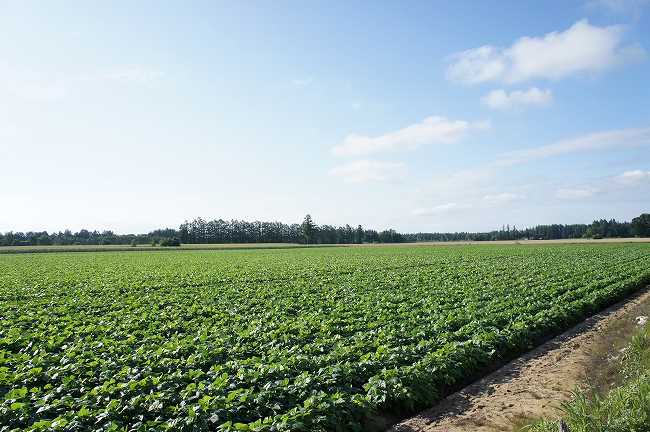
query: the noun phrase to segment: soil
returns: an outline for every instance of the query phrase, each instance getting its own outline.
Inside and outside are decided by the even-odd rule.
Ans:
[[[534,245],[557,244],[585,244],[608,243],[650,243],[650,237],[630,237],[626,238],[611,238],[595,239],[587,238],[565,239],[543,240],[503,240],[469,241],[428,241],[401,243],[369,243],[349,245],[347,246],[362,247],[407,246],[443,246],[466,245],[485,245],[489,244],[498,245]]]
[[[590,386],[600,390],[605,390],[616,383],[616,359],[627,342],[637,323],[636,317],[650,314],[650,286],[631,297],[586,320],[580,324],[460,391],[451,395],[432,408],[393,426],[388,432],[412,432],[511,431],[530,420],[542,417],[559,418],[561,402],[570,399],[577,386]]]

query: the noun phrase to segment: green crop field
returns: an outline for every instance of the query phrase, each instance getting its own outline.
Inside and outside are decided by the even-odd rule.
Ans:
[[[390,413],[400,415],[429,405],[471,377],[526,350],[650,282],[650,244],[599,244],[591,245],[541,245],[282,249],[272,250],[67,253],[0,255],[0,431],[19,430],[188,430],[280,431],[285,430],[356,430],[367,428],[375,416]]]

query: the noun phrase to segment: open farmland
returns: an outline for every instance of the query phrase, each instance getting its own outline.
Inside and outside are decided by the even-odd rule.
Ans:
[[[0,419],[0,430],[303,430],[353,430],[368,427],[367,419],[378,413],[402,413],[426,407],[472,375],[524,351],[650,282],[650,244],[594,244],[586,245],[538,245],[281,249],[275,250],[67,253],[0,255]]]

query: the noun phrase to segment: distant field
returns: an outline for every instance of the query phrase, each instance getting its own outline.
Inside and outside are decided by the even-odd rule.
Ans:
[[[544,244],[527,245],[407,246],[225,250],[182,250],[174,253],[138,252],[11,254],[0,255],[0,423],[7,430],[93,430],[350,431],[370,428],[368,421],[377,413],[404,413],[428,406],[450,391],[493,365],[517,355],[650,282],[650,243]]]
[[[485,245],[489,244],[496,245],[508,245],[523,244],[530,245],[559,244],[585,244],[608,243],[650,243],[650,238],[646,237],[630,237],[628,238],[614,238],[592,239],[588,238],[566,239],[544,240],[510,240],[488,241],[460,241],[438,242],[420,242],[393,244],[396,245],[410,246],[419,245],[427,246],[436,245]],[[364,244],[356,246],[381,246],[386,244]]]
[[[167,247],[144,245],[139,245],[135,247],[128,245],[73,245],[25,246],[0,246],[0,254],[5,253],[22,253],[45,252],[93,252],[116,251],[147,251],[190,250],[211,250],[234,249],[256,249],[279,248],[292,248],[307,247],[306,245],[295,243],[226,243],[224,244],[184,244],[179,247]],[[315,247],[314,244],[309,247]]]
[[[135,248],[128,245],[102,245],[28,246],[0,246],[0,254],[7,253],[71,252],[140,251],[198,250],[247,249],[289,248],[344,247],[348,246],[361,247],[425,246],[440,245],[465,245],[498,244],[506,245],[517,244],[570,244],[577,243],[581,244],[602,243],[645,243],[650,242],[650,238],[607,238],[605,239],[576,239],[497,241],[467,241],[439,242],[391,243],[353,244],[340,244],[308,245],[296,243],[232,243],[210,244],[184,244],[179,247],[165,247],[145,245],[139,245]]]

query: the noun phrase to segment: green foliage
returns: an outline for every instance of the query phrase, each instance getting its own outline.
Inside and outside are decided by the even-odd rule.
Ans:
[[[309,214],[307,214],[304,219],[301,225],[301,229],[304,240],[306,244],[310,244],[315,232],[317,228]]]
[[[536,239],[602,238],[638,236],[650,236],[650,214],[643,214],[629,222],[621,222],[614,220],[595,220],[591,225],[581,224],[564,225],[560,224],[542,225],[521,229],[504,224],[501,229],[488,232],[420,233],[399,233],[392,229],[381,230],[365,229],[360,225],[355,229],[348,225],[336,227],[327,224],[316,226],[308,214],[302,224],[287,224],[280,222],[268,222],[218,219],[207,221],[199,217],[191,221],[186,221],[179,226],[178,230],[171,228],[157,229],[145,234],[117,234],[109,230],[100,232],[83,229],[75,233],[68,230],[56,232],[10,232],[0,233],[0,246],[73,245],[126,245],[135,241],[139,244],[145,244],[162,239],[175,237],[185,244],[232,243],[288,243],[329,244],[372,243],[395,243],[425,241],[478,241]]]
[[[166,238],[161,240],[160,242],[160,246],[167,247],[176,247],[181,245],[181,243],[179,239],[175,237],[171,238]]]
[[[650,213],[645,213],[633,219],[632,218],[631,226],[633,235],[644,237],[650,237]]]
[[[595,391],[576,390],[571,400],[562,404],[563,416],[571,432],[611,432],[650,431],[650,334],[646,327],[633,337],[620,362],[620,374],[623,379],[622,385],[614,388],[604,395],[600,394]],[[553,421],[543,420],[524,429],[533,432],[557,432],[557,423]]]
[[[403,413],[425,407],[493,362],[508,359],[626,295],[650,280],[650,245],[594,245],[334,248],[208,252],[204,251],[0,255],[0,430],[78,430],[359,431],[369,415],[379,411]]]

